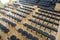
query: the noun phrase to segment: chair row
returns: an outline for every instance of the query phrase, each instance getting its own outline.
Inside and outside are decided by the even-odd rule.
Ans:
[[[51,30],[57,32],[58,32],[58,29],[56,28],[51,27],[47,25],[41,23],[31,19],[29,19],[29,21],[41,26]]]
[[[11,12],[21,17],[26,18],[26,16],[24,16],[15,12]]]
[[[0,23],[0,31],[1,29],[4,33],[8,33],[10,30]]]
[[[12,9],[14,8],[14,5],[7,4],[9,5],[5,7],[8,7]]]
[[[15,9],[18,11],[29,15],[29,13],[25,12],[26,11]]]
[[[59,23],[54,22],[41,18],[37,16],[35,16],[33,15],[34,18],[45,21],[54,25],[59,26]]]
[[[26,23],[22,25],[24,25],[24,26],[36,32],[37,33],[38,33],[48,38],[46,40],[48,40],[49,37],[50,40],[55,40],[56,39],[55,36],[52,35],[42,31],[42,30],[36,28]]]
[[[16,8],[20,6],[22,6],[16,3],[12,5],[14,6],[12,7],[16,7]]]
[[[8,12],[10,11],[4,8],[2,10],[8,11]]]
[[[35,13],[39,15],[39,16],[42,15],[40,16],[45,16],[45,17],[53,19],[59,21],[60,19],[56,18],[46,15],[38,13]]]
[[[18,22],[21,22],[21,19],[15,17],[6,13],[1,11],[0,13],[3,13],[1,14],[6,15],[15,20]]]
[[[49,12],[41,10],[37,10],[40,12],[44,12],[44,13],[56,16],[60,17],[60,14],[56,13],[57,14]]]
[[[16,30],[23,35],[21,36],[26,36],[28,39],[33,40],[39,40],[37,39],[39,38],[35,37],[27,32],[21,29]]]
[[[8,4],[8,6],[14,6],[9,4]]]
[[[12,9],[14,9],[8,6],[5,7]]]
[[[13,27],[17,26],[16,25],[16,24],[12,22],[5,18],[0,18],[0,20],[1,20],[7,23]]]
[[[8,15],[9,17],[17,21],[17,22],[21,22],[21,19],[15,17],[11,15]]]
[[[25,8],[19,8],[30,12],[31,12],[33,11]]]
[[[58,11],[52,10],[54,11],[50,10],[44,9],[41,10],[42,9],[37,10],[40,11],[46,12],[44,10],[46,10],[47,13],[49,10],[50,14],[51,12],[54,13],[60,14],[60,12]]]
[[[34,10],[36,9],[26,6],[23,5],[24,8],[26,8]]]

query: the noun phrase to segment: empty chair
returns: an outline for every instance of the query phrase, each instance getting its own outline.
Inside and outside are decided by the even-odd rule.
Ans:
[[[27,38],[32,39],[33,37],[30,33],[29,35],[28,33]]]
[[[16,38],[16,36],[12,35],[10,38],[13,40],[17,39]]]
[[[26,31],[23,31],[22,33],[25,37],[28,33]]]
[[[18,29],[18,32],[22,33],[24,31],[22,29]]]
[[[47,37],[48,39],[49,35],[49,34],[45,32],[43,32],[43,35]]]

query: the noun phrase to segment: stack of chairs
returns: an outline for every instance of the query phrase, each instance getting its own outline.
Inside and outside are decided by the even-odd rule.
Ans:
[[[37,4],[40,0],[20,0],[19,2],[22,4],[28,5],[32,6]]]
[[[56,40],[56,37],[58,33],[59,23],[60,22],[60,19],[59,18],[60,18],[60,13],[56,11],[50,11],[50,10],[40,9],[39,7],[38,10],[34,6],[29,6],[29,5],[20,5],[18,6],[18,5],[15,5],[13,4],[13,5],[8,5],[8,6],[6,6],[4,8],[0,8],[0,40]],[[15,6],[17,6],[16,8]],[[10,8],[11,10],[9,10]],[[13,11],[13,10],[15,10]],[[23,0],[22,0],[23,1]],[[30,1],[31,1],[31,0]],[[33,0],[32,0],[33,1]],[[21,7],[20,6],[21,6]]]
[[[35,5],[39,7],[40,8],[52,10],[54,10],[57,0],[20,0],[19,2],[22,4],[33,6]]]
[[[54,10],[56,2],[56,0],[43,0],[39,1],[37,5],[38,5],[39,9],[40,8],[51,10]]]

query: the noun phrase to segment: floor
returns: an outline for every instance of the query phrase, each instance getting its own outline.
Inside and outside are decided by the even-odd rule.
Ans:
[[[0,8],[0,18],[5,18],[12,22],[16,24],[16,25],[17,26],[13,27],[7,23],[3,22],[5,21],[0,20],[0,23],[10,30],[10,32],[6,33],[4,33],[1,29],[0,32],[0,36],[2,36],[2,39],[0,39],[1,40],[8,40],[8,38],[12,35],[14,35],[21,40],[31,40],[27,38],[26,37],[21,35],[22,34],[17,32],[17,30],[20,28],[24,30],[25,31],[26,31],[36,37],[40,40],[46,40],[47,38],[43,36],[41,38],[41,35],[39,35],[39,32],[36,36],[36,32],[31,30],[31,29],[26,30],[28,29],[24,26],[22,25],[25,23],[29,24],[33,26],[36,26],[37,29],[40,29],[44,31],[44,30],[44,27],[39,28],[40,26],[30,22],[28,19],[32,19],[35,20],[44,24],[46,24],[47,24],[47,22],[45,22],[43,23],[43,21],[41,20],[39,21],[39,19],[36,19],[32,17],[32,15],[39,16],[34,13],[39,11],[37,10],[44,10],[37,7],[38,6],[33,6],[23,5],[21,4],[20,6],[16,7],[12,6],[8,6],[1,10]],[[60,40],[60,26],[59,26],[57,34],[54,32],[53,31],[50,33],[49,32],[49,30],[47,28],[45,31],[49,33],[50,34],[51,34],[55,36],[56,38],[56,40]],[[23,11],[30,13],[29,14],[29,15],[22,12],[16,11],[18,10],[22,9],[21,10],[23,9],[20,8],[25,8],[22,6],[26,6],[31,8],[33,8],[29,10],[32,10],[32,12],[24,10]],[[8,14],[12,15],[17,18],[21,19],[23,21],[18,22],[15,20],[6,15],[7,14]],[[13,13],[10,12],[17,12],[17,13],[22,15],[26,17],[26,18],[21,17]],[[3,9],[3,12],[5,8],[6,9],[9,11],[6,11],[6,14],[4,14],[1,12]],[[54,16],[52,17],[60,18],[60,17]],[[52,25],[48,23],[48,25],[49,26],[50,26]],[[46,17],[38,16],[44,18]],[[56,22],[54,20],[50,20],[52,21]],[[56,28],[57,28],[57,26],[53,26]],[[58,22],[56,21],[58,23],[60,24],[59,22],[60,22],[60,21]],[[43,12],[42,12],[43,14],[45,13]],[[49,19],[50,18],[46,19],[49,20]],[[28,9],[30,8],[26,8]],[[44,11],[46,11],[45,9]],[[47,13],[46,15],[48,15]],[[41,13],[41,12],[40,11],[40,13]],[[53,11],[53,13],[54,13],[54,12]],[[57,12],[57,14],[58,14],[58,13]],[[59,15],[60,15],[60,14],[59,13]],[[31,33],[31,31],[32,31],[32,32]],[[50,40],[50,39],[49,38],[49,40]],[[16,10],[16,9],[17,9],[17,10]]]

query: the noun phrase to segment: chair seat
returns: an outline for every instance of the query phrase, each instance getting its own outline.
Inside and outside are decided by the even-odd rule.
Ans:
[[[39,40],[37,37],[33,37],[31,40]]]
[[[49,36],[49,34],[45,32],[43,32],[43,35],[47,37]]]
[[[29,35],[28,33],[27,38],[32,39],[33,37],[30,33]]]
[[[52,35],[51,35],[48,37],[52,40],[56,40],[56,38]]]
[[[26,31],[23,31],[22,33],[25,37],[28,33]]]
[[[16,30],[20,33],[23,33],[23,30],[21,29]]]

